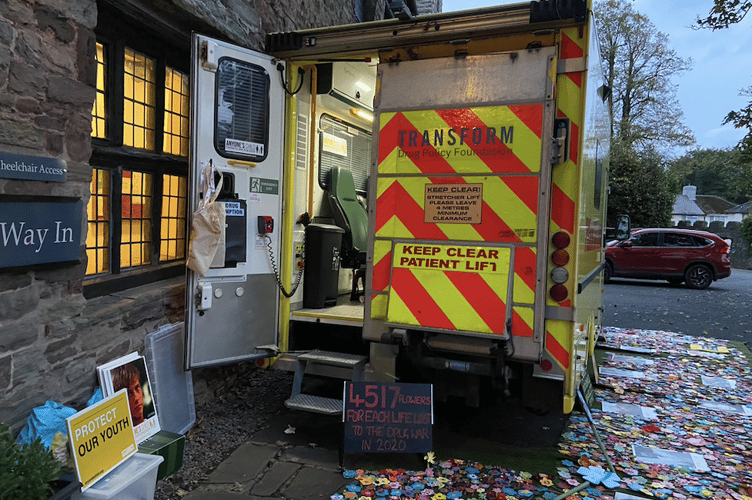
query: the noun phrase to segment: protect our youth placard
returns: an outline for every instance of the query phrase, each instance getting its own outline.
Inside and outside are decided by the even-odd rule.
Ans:
[[[74,459],[76,473],[84,491],[106,474],[137,451],[127,396],[127,391],[124,389],[117,392],[114,396],[105,399],[73,415],[66,420],[69,440]]]

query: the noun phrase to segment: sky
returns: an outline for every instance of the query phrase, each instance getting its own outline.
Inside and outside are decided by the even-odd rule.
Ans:
[[[734,128],[732,124],[721,125],[728,112],[743,108],[752,98],[738,95],[741,89],[752,86],[752,13],[741,23],[724,30],[695,30],[690,27],[697,17],[706,16],[714,0],[632,0],[633,9],[647,16],[657,29],[669,37],[670,45],[680,57],[693,59],[693,69],[674,78],[674,84],[678,85],[677,96],[684,114],[684,122],[694,133],[697,143],[696,147],[724,149],[735,146],[745,134],[744,130]],[[443,12],[447,12],[512,3],[504,0],[443,0]]]

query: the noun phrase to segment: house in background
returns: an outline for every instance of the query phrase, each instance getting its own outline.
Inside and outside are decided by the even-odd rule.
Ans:
[[[677,195],[673,208],[672,217],[672,225],[677,226],[680,221],[688,221],[691,225],[700,220],[704,220],[705,213],[696,202],[696,186],[684,186],[682,194]]]
[[[715,195],[696,195],[697,186],[688,185],[683,187],[683,193],[677,196],[673,207],[672,220],[674,227],[681,221],[687,221],[693,224],[698,221],[703,221],[709,224],[713,222],[721,222],[724,226],[729,222],[740,222],[749,212],[749,203],[746,203],[746,212],[743,212],[745,204],[736,206],[731,202]]]
[[[729,222],[734,221],[740,222],[749,216],[750,212],[750,201],[736,206],[726,210],[726,213],[729,214]]]

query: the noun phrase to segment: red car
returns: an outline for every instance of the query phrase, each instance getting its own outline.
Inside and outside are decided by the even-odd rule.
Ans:
[[[612,277],[623,277],[643,279],[664,279],[673,284],[678,284],[684,281],[689,288],[706,289],[713,281],[728,277],[731,273],[729,254],[730,248],[728,243],[716,235],[708,232],[682,229],[642,229],[634,232],[628,240],[608,242],[605,255],[606,259],[604,275],[605,283]]]

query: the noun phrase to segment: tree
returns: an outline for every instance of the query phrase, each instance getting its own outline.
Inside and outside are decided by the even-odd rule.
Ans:
[[[714,0],[714,4],[706,18],[699,18],[696,22],[699,27],[715,29],[727,28],[732,24],[736,24],[742,21],[749,11],[752,10],[752,0]]]
[[[610,190],[607,217],[607,224],[611,227],[615,226],[617,215],[628,214],[634,227],[665,227],[670,225],[675,196],[670,189],[663,158],[656,150],[649,149],[638,152],[630,145],[617,139],[612,143],[610,159]]]
[[[740,23],[752,9],[752,0],[714,0],[714,4],[706,18],[698,18],[695,24],[697,28],[705,28],[714,30],[727,28],[731,25]],[[747,128],[747,133],[737,146],[747,159],[752,159],[752,99],[746,106],[739,110],[729,112],[725,118],[723,124],[731,123],[738,129]],[[752,86],[740,90],[740,95],[752,97]]]
[[[682,186],[690,184],[697,186],[697,194],[708,195],[715,195],[736,203],[743,203],[749,199],[749,195],[752,191],[752,164],[745,162],[738,150],[718,149],[696,149],[671,162],[668,167],[668,172],[672,192],[680,193]]]
[[[611,112],[613,120],[612,137],[639,150],[665,150],[673,147],[690,145],[695,141],[691,131],[682,121],[683,113],[676,97],[676,85],[672,84],[671,79],[690,69],[693,61],[679,57],[670,47],[667,35],[659,32],[646,16],[635,11],[630,4],[617,0],[607,0],[595,4],[595,14],[599,23],[599,42],[602,56],[605,60],[607,84],[612,90]]]

